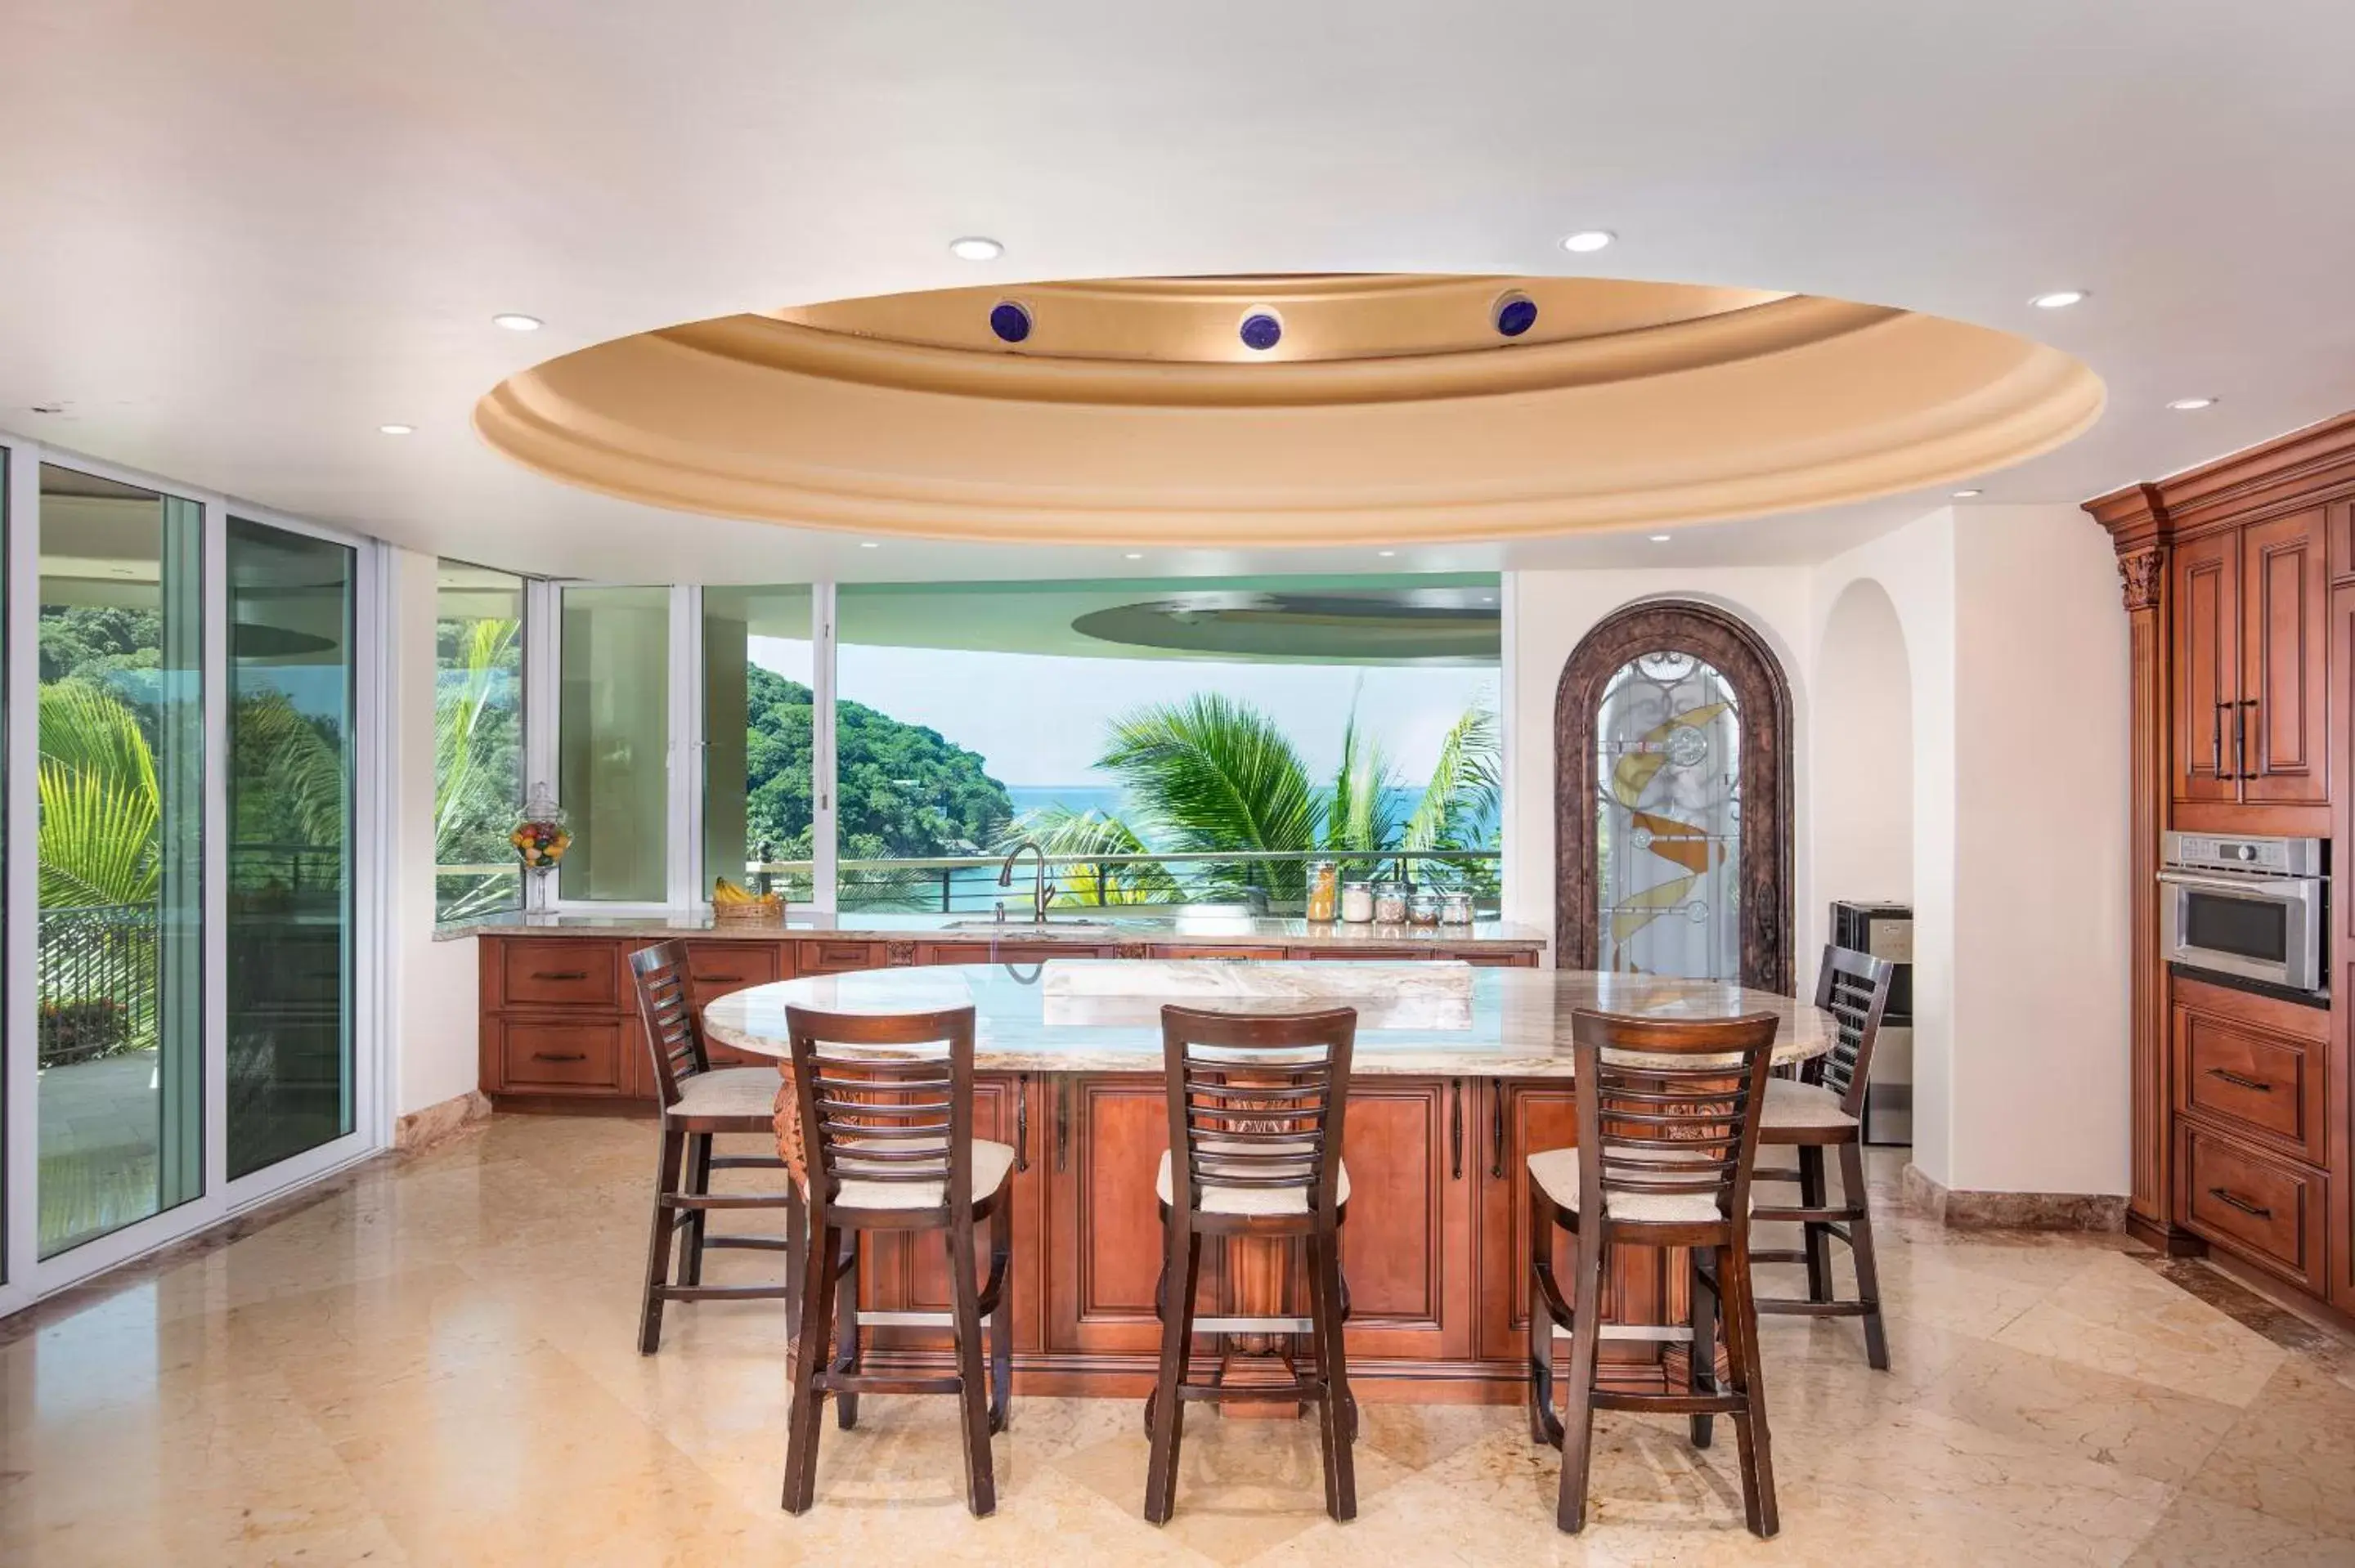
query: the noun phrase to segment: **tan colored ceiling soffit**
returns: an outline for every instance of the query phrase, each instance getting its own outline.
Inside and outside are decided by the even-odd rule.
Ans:
[[[1587,280],[1356,278],[1135,280],[902,296],[698,322],[599,344],[510,376],[477,405],[476,429],[498,450],[550,477],[657,506],[820,528],[994,542],[1213,546],[1496,540],[1707,520],[1832,505],[1989,472],[2062,444],[2099,417],[2102,383],[2073,356],[2021,338],[1938,318],[1806,296]],[[1241,312],[1263,306],[1282,313],[1285,358],[1258,358],[1234,340]],[[1019,353],[986,336],[988,309],[1018,299],[1039,325]],[[1518,292],[1537,302],[1542,331],[1503,340],[1491,324],[1493,302]]]

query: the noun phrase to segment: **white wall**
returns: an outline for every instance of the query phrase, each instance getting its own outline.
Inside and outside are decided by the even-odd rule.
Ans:
[[[393,579],[390,700],[393,706],[391,910],[393,923],[391,1005],[388,1033],[397,1054],[393,1076],[396,1117],[422,1109],[477,1088],[477,944],[471,939],[434,942],[434,744],[436,561],[431,556],[395,548],[388,553]]]
[[[1861,577],[1849,583],[1830,605],[1815,656],[1816,702],[1813,862],[1818,894],[1826,903],[1838,899],[1907,903],[1912,898],[1913,736],[1911,664],[1896,608],[1878,581]]]

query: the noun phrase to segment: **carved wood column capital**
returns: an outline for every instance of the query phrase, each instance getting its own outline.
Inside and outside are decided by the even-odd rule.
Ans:
[[[2163,546],[2154,545],[2120,554],[2117,559],[2125,609],[2130,613],[2157,609],[2161,600],[2166,567],[2166,552]]]

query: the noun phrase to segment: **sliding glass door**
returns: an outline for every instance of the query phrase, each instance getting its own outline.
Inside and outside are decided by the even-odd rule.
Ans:
[[[228,523],[229,736],[227,931],[227,1171],[233,1180],[351,1133],[355,1126],[352,1015],[355,551],[347,546],[233,517]]]
[[[202,1046],[205,984],[202,834],[205,781],[201,509],[193,502],[47,463],[40,470],[37,1044],[38,1069],[38,1255],[45,1258],[192,1200],[203,1191]]]

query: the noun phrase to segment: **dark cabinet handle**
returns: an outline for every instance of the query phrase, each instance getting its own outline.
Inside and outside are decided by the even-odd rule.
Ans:
[[[2221,779],[2230,777],[2222,768],[2222,717],[2224,710],[2232,705],[2220,699],[2215,703],[2211,719],[2211,777]]]
[[[1450,1089],[1451,1108],[1450,1115],[1451,1180],[1461,1180],[1463,1176],[1464,1132],[1462,1097],[1464,1082],[1459,1078],[1451,1081]]]
[[[1057,1173],[1062,1173],[1066,1168],[1068,1144],[1070,1081],[1066,1076],[1057,1081],[1057,1107],[1055,1123],[1055,1144],[1054,1169]]]
[[[565,971],[535,971],[531,978],[538,980],[559,981],[573,981],[583,980],[589,978],[585,970],[567,970]]]
[[[2235,746],[2239,778],[2245,780],[2261,777],[2266,770],[2261,754],[2259,768],[2254,770],[2247,768],[2247,746],[2250,727],[2255,727],[2248,722],[2263,715],[2253,714],[2247,715],[2235,711]],[[2236,709],[2256,710],[2259,706],[2258,699],[2243,699],[2234,705]],[[2262,754],[2262,742],[2259,748]]]
[[[1028,1152],[1028,1103],[1029,1074],[1018,1075],[1016,1131],[1017,1139],[1015,1169],[1017,1172],[1028,1171],[1029,1166]]]
[[[2269,1221],[2273,1216],[2272,1211],[2268,1208],[2254,1204],[2222,1187],[2211,1187],[2209,1194],[2230,1206],[2252,1216]]]
[[[1503,1089],[1501,1084],[1491,1086],[1492,1112],[1492,1156],[1489,1174],[1494,1178],[1502,1180],[1506,1175],[1506,1121]]]
[[[694,982],[699,984],[722,983],[741,983],[747,978],[740,974],[704,974],[693,976]]]
[[[586,1059],[586,1053],[558,1053],[534,1052],[533,1060],[550,1062],[569,1062],[582,1061]]]
[[[2270,1083],[2245,1076],[2220,1067],[2206,1068],[2207,1075],[2241,1088],[2261,1093],[2271,1093],[2273,1086]]]

